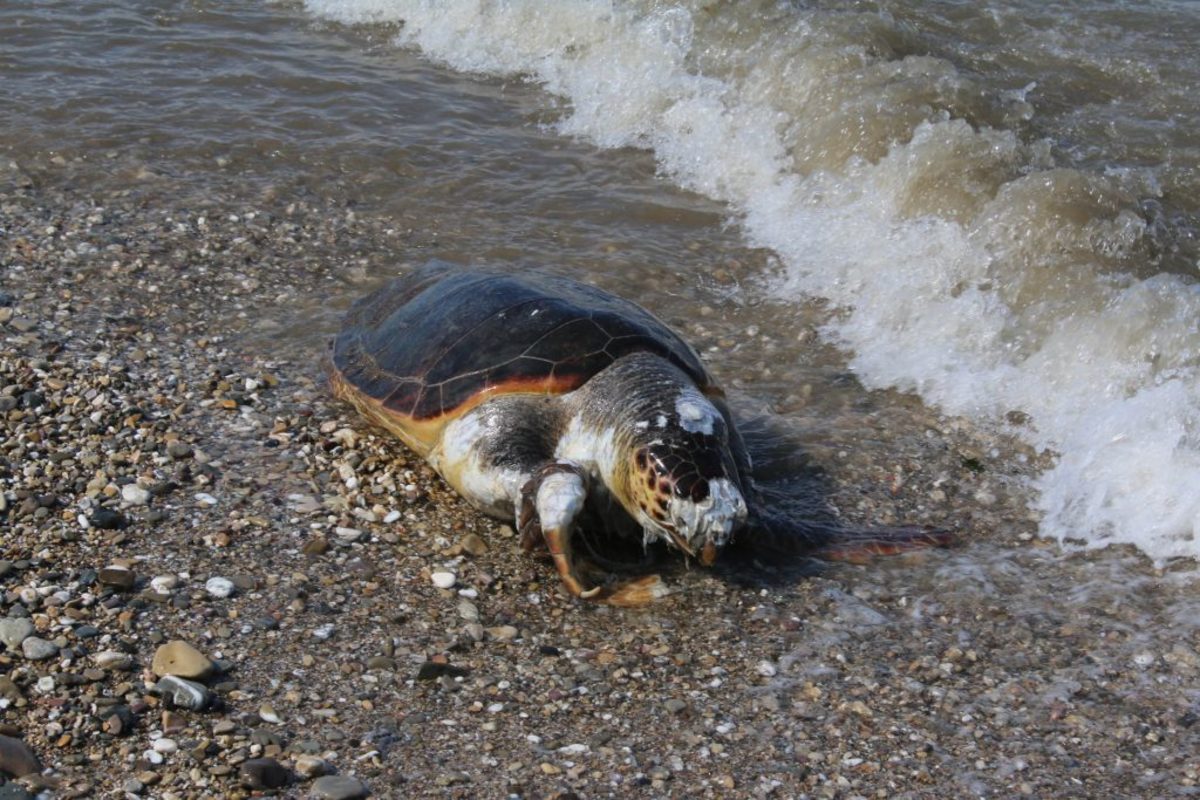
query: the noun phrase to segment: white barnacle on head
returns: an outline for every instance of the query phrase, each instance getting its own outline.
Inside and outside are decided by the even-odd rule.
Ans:
[[[719,412],[703,395],[693,389],[684,389],[676,399],[675,407],[679,420],[680,425],[685,431],[707,435],[712,435]]]
[[[676,527],[692,545],[698,548],[709,540],[720,547],[727,543],[733,530],[744,523],[747,513],[746,503],[740,491],[728,478],[710,479],[708,496],[698,502],[685,498],[672,497],[670,504],[670,514]]]

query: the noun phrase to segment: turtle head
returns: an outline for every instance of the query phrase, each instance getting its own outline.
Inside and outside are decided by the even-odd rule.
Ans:
[[[629,459],[627,506],[642,526],[647,541],[662,540],[709,566],[748,516],[736,462],[732,455],[728,426],[724,416],[709,400],[697,391],[689,388],[679,393],[672,404],[663,407],[634,423]]]

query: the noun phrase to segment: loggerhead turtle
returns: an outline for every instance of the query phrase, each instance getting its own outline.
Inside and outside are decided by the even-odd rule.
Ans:
[[[565,587],[574,595],[623,606],[642,605],[669,593],[657,574],[617,584],[587,585],[572,550],[572,533],[586,506],[615,527],[639,530],[646,544],[660,540],[709,566],[737,531],[753,527],[762,517],[754,503],[749,458],[720,390],[695,352],[660,320],[632,302],[570,279],[541,274],[519,276],[433,263],[391,282],[354,304],[332,346],[333,391],[426,459],[452,487],[483,513],[515,522],[526,550],[545,544]],[[882,553],[948,542],[948,533],[900,527],[848,542],[811,539],[800,542],[812,556],[854,559],[863,552]]]

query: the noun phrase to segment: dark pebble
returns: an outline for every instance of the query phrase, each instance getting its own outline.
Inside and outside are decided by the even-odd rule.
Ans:
[[[250,789],[273,789],[287,785],[291,779],[291,773],[273,758],[258,758],[244,761],[240,768],[240,778],[243,786]]]
[[[434,680],[443,677],[459,677],[467,675],[470,671],[465,668],[459,666],[438,662],[426,661],[420,667],[417,676],[417,680]]]
[[[369,796],[369,790],[361,781],[349,776],[325,776],[317,779],[312,785],[309,796],[313,798],[320,798],[324,800],[356,800]]]
[[[90,518],[90,522],[93,527],[106,530],[118,530],[123,529],[129,525],[128,521],[123,515],[116,511],[105,508],[99,508],[94,510]]]
[[[7,736],[0,736],[0,771],[15,777],[22,777],[26,775],[40,773],[42,768],[39,759],[25,743],[18,739]]]

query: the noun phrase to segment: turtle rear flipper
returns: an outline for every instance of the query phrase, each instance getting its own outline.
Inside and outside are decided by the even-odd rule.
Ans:
[[[810,557],[831,561],[842,561],[857,564],[863,564],[876,557],[898,555],[903,553],[926,548],[944,548],[954,546],[959,541],[953,532],[934,527],[889,527],[874,529],[854,529],[838,531],[829,541],[817,547],[810,553]]]
[[[753,551],[757,555],[768,554],[773,556],[809,558],[828,561],[839,561],[861,564],[877,557],[890,556],[928,548],[945,548],[957,545],[960,538],[952,531],[928,526],[856,527],[796,520],[773,516],[757,519],[751,529],[734,541],[738,549]]]

